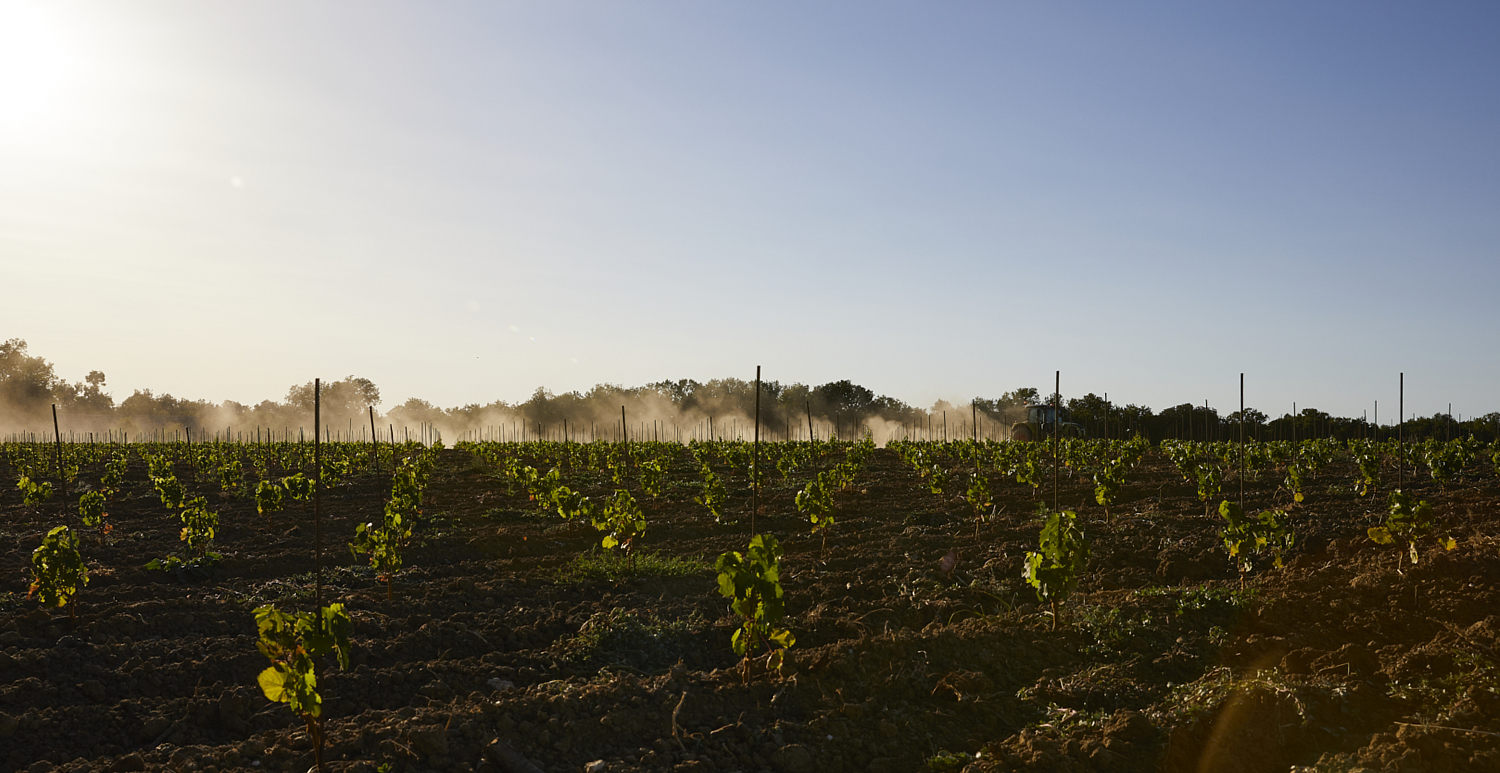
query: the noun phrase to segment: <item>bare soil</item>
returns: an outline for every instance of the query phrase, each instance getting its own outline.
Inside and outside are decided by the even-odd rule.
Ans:
[[[636,571],[603,572],[594,529],[544,514],[468,453],[445,451],[431,479],[422,525],[388,601],[386,587],[346,549],[357,522],[378,518],[390,480],[367,475],[324,494],[325,600],[345,602],[356,623],[352,668],[319,670],[333,771],[506,770],[485,748],[497,740],[545,771],[579,771],[599,759],[608,771],[1127,771],[1282,773],[1298,765],[1324,771],[1500,771],[1500,614],[1499,489],[1493,472],[1477,468],[1444,490],[1422,477],[1406,488],[1431,501],[1459,546],[1448,553],[1429,543],[1415,567],[1364,536],[1383,514],[1384,499],[1356,497],[1351,466],[1335,463],[1295,506],[1271,469],[1246,482],[1248,509],[1290,506],[1299,538],[1288,565],[1240,578],[1219,542],[1222,524],[1155,451],[1133,472],[1111,519],[1093,501],[1092,482],[1063,476],[1056,495],[1063,508],[1078,510],[1094,547],[1089,571],[1057,625],[1020,576],[1025,551],[1037,549],[1037,505],[1053,496],[992,474],[999,512],[978,521],[958,491],[934,496],[892,450],[878,450],[840,503],[826,546],[797,514],[792,497],[813,471],[770,480],[754,529],[780,538],[789,622],[798,639],[781,673],[743,666],[728,645],[734,624],[711,567],[719,552],[744,549],[751,532],[747,481],[730,475],[731,513],[718,524],[695,502],[700,480],[685,453],[658,500],[638,493],[649,521]],[[265,519],[249,499],[210,495],[221,515],[221,565],[209,576],[180,578],[142,568],[149,559],[181,552],[178,521],[163,508],[137,461],[110,512],[113,534],[83,539],[93,579],[81,593],[75,617],[26,599],[30,554],[48,527],[69,521],[57,499],[28,509],[9,483],[0,496],[0,770],[23,771],[303,771],[312,765],[311,743],[301,722],[260,693],[253,607],[313,608],[313,509],[300,505]],[[601,473],[570,472],[564,481],[594,497],[614,490]],[[678,571],[650,571],[672,558]]]

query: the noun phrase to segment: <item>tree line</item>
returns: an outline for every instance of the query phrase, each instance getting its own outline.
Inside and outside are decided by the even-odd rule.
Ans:
[[[156,429],[240,430],[257,427],[294,428],[311,425],[314,382],[291,385],[282,400],[265,400],[253,405],[184,399],[142,388],[116,404],[102,371],[93,370],[79,383],[58,377],[52,364],[29,352],[26,341],[15,337],[0,344],[0,428],[38,430],[49,425],[52,404],[68,416],[69,427],[141,432]],[[632,421],[694,423],[744,421],[756,412],[757,392],[753,380],[725,378],[700,382],[692,379],[666,380],[633,387],[605,383],[584,391],[556,393],[540,386],[523,402],[496,401],[444,408],[415,397],[376,414],[378,429],[432,425],[455,431],[507,423],[550,432],[566,423],[576,430],[615,425],[624,405]],[[801,428],[811,419],[822,436],[826,428],[840,428],[847,438],[878,422],[886,435],[900,434],[903,427],[918,437],[939,417],[948,421],[955,439],[973,430],[968,422],[979,417],[986,436],[1002,436],[1010,423],[1024,419],[1026,406],[1054,399],[1032,387],[1017,388],[992,398],[976,397],[965,403],[938,402],[927,408],[914,406],[846,379],[818,385],[762,381],[758,403],[764,433]],[[1337,417],[1310,407],[1274,418],[1253,408],[1222,415],[1210,406],[1185,403],[1156,411],[1144,405],[1118,404],[1092,393],[1060,400],[1069,410],[1069,420],[1081,425],[1090,437],[1127,438],[1141,433],[1149,439],[1235,440],[1243,417],[1247,437],[1263,440],[1326,437],[1342,440],[1393,436],[1389,420],[1379,428],[1365,417]],[[321,397],[324,425],[338,431],[368,427],[369,409],[382,403],[380,388],[369,379],[351,375],[322,385]],[[1440,413],[1408,420],[1402,431],[1410,438],[1470,436],[1494,441],[1500,412],[1459,421]]]

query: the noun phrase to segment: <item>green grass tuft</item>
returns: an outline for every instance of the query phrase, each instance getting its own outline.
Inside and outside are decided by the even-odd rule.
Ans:
[[[642,613],[615,608],[591,616],[581,627],[577,635],[560,643],[565,659],[576,662],[596,660],[647,671],[665,668],[695,649],[696,637],[708,624],[697,612],[680,619],[665,619],[650,611]]]
[[[558,581],[564,584],[575,584],[607,581],[614,582],[629,578],[644,577],[682,577],[709,572],[711,568],[707,563],[697,559],[664,556],[659,553],[640,553],[635,556],[633,563],[615,552],[589,552],[581,555],[559,570]]]

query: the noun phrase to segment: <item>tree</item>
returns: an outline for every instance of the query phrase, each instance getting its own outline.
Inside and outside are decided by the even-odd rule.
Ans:
[[[94,370],[89,373],[84,382],[71,385],[60,382],[54,391],[58,393],[60,403],[72,409],[97,414],[107,414],[115,408],[112,396],[102,391],[106,378],[102,371]]]
[[[42,358],[29,355],[27,341],[15,337],[0,345],[0,404],[23,416],[43,414],[52,400],[55,387],[61,382],[54,373],[53,366]]]
[[[535,424],[551,425],[560,421],[563,417],[563,413],[560,409],[559,401],[551,391],[543,387],[538,387],[527,401],[517,406],[528,425],[532,425],[529,429],[535,429]]]
[[[1133,404],[1115,407],[1117,419],[1127,435],[1141,434],[1148,425],[1148,423],[1154,416],[1152,409],[1146,406],[1140,406]]]
[[[1112,424],[1116,424],[1118,417],[1110,402],[1095,394],[1090,393],[1081,398],[1069,399],[1066,404],[1070,415],[1069,420],[1085,427],[1092,434],[1102,434],[1105,420],[1108,419]]]
[[[876,398],[873,407],[874,413],[881,418],[890,421],[907,422],[914,421],[923,414],[917,409],[898,399],[883,395]]]
[[[810,394],[810,400],[812,412],[828,421],[835,422],[841,421],[846,429],[846,435],[850,434],[848,430],[858,425],[872,413],[877,400],[874,392],[847,379],[821,385],[813,389]]]
[[[1242,417],[1247,431],[1264,426],[1268,420],[1268,416],[1259,410],[1252,408],[1245,408],[1243,412],[1239,411],[1232,412],[1225,417],[1224,422],[1228,425],[1237,427]]]
[[[699,386],[698,382],[690,379],[683,379],[678,381],[666,380],[649,384],[645,388],[653,390],[667,398],[676,406],[682,408]]]
[[[1158,415],[1157,425],[1163,437],[1176,437],[1188,440],[1205,440],[1205,428],[1211,425],[1217,427],[1221,422],[1217,411],[1201,405],[1184,403],[1162,410]]]
[[[116,413],[122,424],[127,430],[143,430],[156,427],[160,428],[202,426],[200,418],[215,408],[211,404],[179,399],[167,394],[157,397],[150,389],[136,391],[120,404]]]
[[[1009,421],[1012,414],[1016,413],[1015,409],[1023,409],[1028,405],[1037,404],[1040,400],[1039,390],[1033,387],[1025,387],[1003,393],[999,398],[993,399],[975,398],[973,402],[976,407],[993,419],[1000,421]]]
[[[424,400],[412,397],[402,404],[390,410],[388,416],[391,421],[399,425],[410,425],[424,423],[435,423],[446,418],[445,412],[441,409]]]
[[[380,390],[371,380],[350,375],[345,380],[322,383],[320,396],[323,414],[328,417],[344,417],[364,413],[367,408],[380,403]],[[290,387],[286,399],[287,404],[307,414],[312,414],[314,406],[314,382]]]

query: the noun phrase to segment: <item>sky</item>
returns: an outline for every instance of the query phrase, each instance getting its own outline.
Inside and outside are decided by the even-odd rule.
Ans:
[[[1500,411],[1500,143],[1500,5],[1481,3],[575,2],[0,2],[0,339],[22,338],[71,382],[102,369],[117,402],[139,389],[214,401],[283,399],[290,385],[357,374],[379,385],[387,408],[415,396],[445,407],[662,379],[754,378],[818,384],[845,378],[919,407],[1060,382],[1065,397],[1091,392],[1158,409],[1190,401],[1234,410],[1244,372],[1247,404],[1278,416],[1296,403],[1350,416],[1380,406],[1392,419],[1403,372],[1407,413]]]

